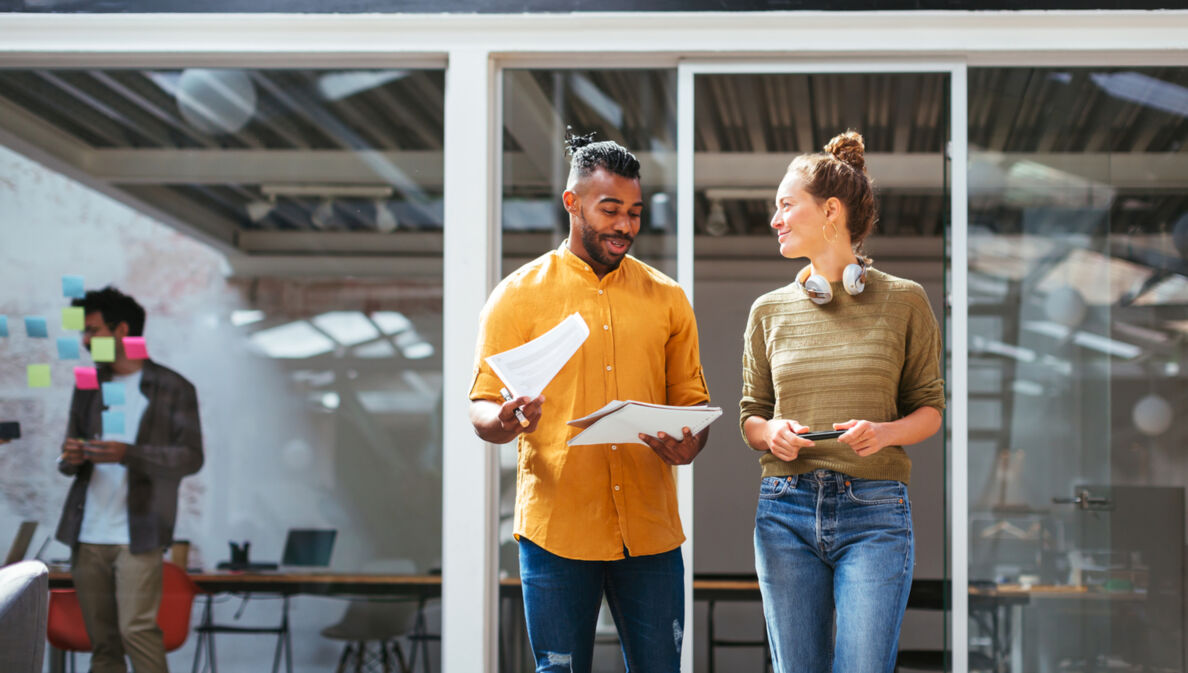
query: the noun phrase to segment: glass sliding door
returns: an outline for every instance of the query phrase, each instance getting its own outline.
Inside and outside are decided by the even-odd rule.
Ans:
[[[1183,361],[1188,320],[1188,105],[1188,68],[978,68],[969,70],[970,318],[969,576],[986,600],[994,599],[1010,631],[995,641],[969,641],[993,654],[999,671],[1182,671],[1185,664],[1184,614],[1186,430],[1176,419],[1188,409]]]
[[[755,581],[753,530],[760,475],[758,454],[745,445],[737,430],[743,335],[750,306],[759,295],[788,284],[807,261],[782,259],[770,225],[776,189],[790,162],[797,154],[820,151],[837,134],[853,128],[865,136],[869,170],[875,183],[880,218],[865,248],[878,269],[922,283],[943,326],[946,322],[947,239],[953,205],[946,151],[953,126],[950,91],[953,68],[947,65],[816,64],[691,64],[682,66],[682,137],[681,226],[692,230],[691,268],[681,267],[690,277],[701,334],[703,361],[713,401],[726,411],[695,466],[694,589],[719,581]],[[944,663],[947,649],[948,584],[946,431],[908,450],[913,462],[911,494],[916,542],[916,584],[936,588],[934,601],[914,600],[906,617],[901,639],[905,668],[912,662]],[[764,621],[757,591],[741,587],[736,593],[720,592],[696,604],[695,671],[762,670],[766,650]]]

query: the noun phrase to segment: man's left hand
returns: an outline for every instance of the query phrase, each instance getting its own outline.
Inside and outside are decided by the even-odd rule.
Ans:
[[[639,435],[640,440],[654,450],[660,458],[670,465],[684,465],[692,462],[703,446],[703,442],[700,437],[691,433],[690,428],[683,427],[683,438],[677,438],[660,431],[655,437],[641,433]]]
[[[84,447],[84,453],[87,459],[95,463],[119,463],[123,461],[129,447],[126,443],[115,441],[92,440],[87,442]]]

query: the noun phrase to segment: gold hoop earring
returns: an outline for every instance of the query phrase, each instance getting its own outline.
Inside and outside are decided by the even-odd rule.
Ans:
[[[835,225],[832,220],[826,221],[832,231],[832,235],[826,235],[826,229],[824,225],[822,227],[822,235],[826,242],[831,243],[837,238],[838,233]]]

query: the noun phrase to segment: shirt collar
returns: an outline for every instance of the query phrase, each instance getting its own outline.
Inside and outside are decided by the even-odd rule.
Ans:
[[[617,268],[609,272],[600,280],[588,262],[574,254],[569,247],[569,239],[568,237],[562,241],[557,252],[563,262],[575,270],[589,275],[594,282],[607,282],[617,277],[630,255],[627,255]]]

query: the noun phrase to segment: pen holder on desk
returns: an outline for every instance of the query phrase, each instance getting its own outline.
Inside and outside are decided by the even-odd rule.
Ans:
[[[230,552],[230,561],[232,565],[241,566],[247,566],[249,562],[250,541],[244,541],[241,545],[229,540]]]

